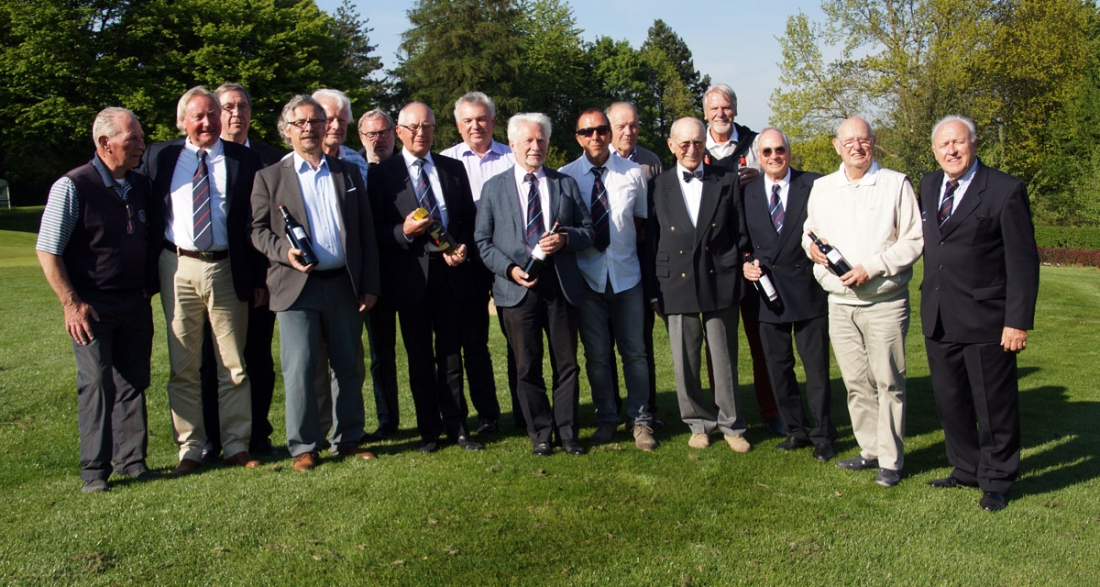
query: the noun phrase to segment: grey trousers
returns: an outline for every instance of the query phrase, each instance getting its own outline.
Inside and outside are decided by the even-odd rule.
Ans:
[[[131,474],[136,466],[145,464],[148,439],[147,413],[144,391],[149,386],[153,327],[150,302],[141,293],[106,295],[93,295],[80,292],[81,298],[95,309],[100,318],[91,324],[93,340],[86,345],[72,343],[77,365],[78,419],[83,480],[107,480],[112,473],[112,460],[115,472]]]
[[[737,331],[739,318],[737,305],[703,314],[671,314],[666,318],[672,353],[678,400],[682,420],[694,434],[708,434],[717,428],[725,435],[743,435],[747,427],[740,410],[737,392]],[[709,398],[705,398],[701,387],[700,370],[704,332],[714,367],[714,403],[720,408],[716,417],[711,411]]]

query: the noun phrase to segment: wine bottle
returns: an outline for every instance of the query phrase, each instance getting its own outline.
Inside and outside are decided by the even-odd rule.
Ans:
[[[528,260],[523,269],[527,276],[527,281],[532,281],[537,278],[547,256],[538,244],[532,250],[531,255]],[[556,221],[549,232],[546,234],[555,234],[561,231],[561,223]]]
[[[755,288],[760,295],[766,307],[774,313],[778,314],[782,313],[784,306],[777,290],[765,266],[760,267],[762,273],[758,280],[752,282]],[[743,256],[745,263],[753,263],[754,259],[751,253],[746,252]]]
[[[438,221],[433,220],[429,228],[429,236],[437,247],[439,252],[445,252],[449,250],[457,250],[459,245],[442,224]],[[427,217],[429,213],[425,208],[421,207],[416,210],[413,216],[415,220],[421,220]]]
[[[279,207],[286,225],[286,234],[291,243],[292,247],[301,251],[300,259],[303,264],[309,265],[318,263],[318,259],[315,254],[308,234],[303,226],[293,218],[286,207],[281,205]]]
[[[847,273],[852,269],[839,250],[832,246],[824,243],[811,231],[807,234],[811,239],[819,248],[822,253],[826,256],[830,270],[839,277]]]

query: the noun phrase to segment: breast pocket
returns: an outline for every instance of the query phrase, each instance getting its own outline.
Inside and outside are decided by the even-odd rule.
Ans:
[[[669,253],[662,251],[658,251],[656,256],[655,265],[655,275],[660,278],[664,278],[669,276],[670,272]]]

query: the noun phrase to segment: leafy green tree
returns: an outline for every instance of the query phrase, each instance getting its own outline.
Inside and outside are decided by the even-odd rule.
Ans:
[[[642,117],[653,121],[658,137],[668,137],[672,123],[677,119],[686,116],[702,117],[702,95],[710,84],[710,77],[702,75],[694,68],[692,54],[686,44],[663,20],[657,19],[648,31],[647,39],[639,50],[646,65],[647,73],[646,83],[649,91],[656,99],[652,106],[652,110]]]

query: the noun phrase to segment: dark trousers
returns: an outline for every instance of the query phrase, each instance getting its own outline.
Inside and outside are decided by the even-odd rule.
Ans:
[[[267,306],[255,307],[250,304],[248,327],[244,352],[245,369],[251,383],[252,434],[250,442],[250,450],[257,451],[266,447],[274,430],[269,418],[270,407],[273,400],[275,377],[272,347],[273,335],[276,318]],[[218,398],[217,366],[209,321],[204,324],[205,333],[200,370],[203,418],[209,447],[216,452],[221,451]]]
[[[522,302],[512,307],[499,309],[517,365],[517,395],[527,426],[529,436],[534,444],[550,442],[555,426],[560,440],[567,441],[577,439],[578,390],[577,335],[578,320],[576,308],[569,305],[562,292],[552,263],[543,268],[535,287],[529,289]],[[553,408],[548,400],[543,373],[543,334],[544,330],[548,339],[555,372],[553,378]]]
[[[501,413],[497,396],[492,361],[489,349],[489,318],[488,313],[489,289],[477,291],[466,299],[460,301],[461,310],[459,314],[461,334],[462,355],[469,387],[470,399],[479,418],[497,421]],[[464,421],[468,413],[468,409],[463,396],[460,408]]]
[[[838,435],[831,417],[831,392],[829,376],[829,350],[828,321],[826,315],[812,319],[790,323],[759,323],[759,334],[778,409],[787,428],[788,435],[810,440],[815,444],[832,443]],[[806,390],[807,402],[815,424],[811,427],[805,415],[798,383],[795,376],[794,344],[796,344],[806,375]]]
[[[380,300],[367,314],[365,323],[368,336],[370,355],[370,372],[379,428],[397,431],[400,423],[400,413],[399,409],[396,358],[396,339],[397,317],[395,310],[384,300]]]
[[[100,318],[91,322],[93,340],[86,345],[73,344],[77,366],[78,422],[80,438],[81,478],[86,481],[110,478],[113,464],[116,472],[130,474],[135,466],[145,464],[148,440],[147,412],[144,391],[149,386],[153,328],[150,302],[139,292],[130,294],[98,295],[80,292],[81,298],[94,307]]]
[[[925,338],[926,347],[938,416],[944,428],[946,449],[949,462],[954,468],[952,475],[963,483],[979,485],[985,491],[1008,493],[1018,474],[1021,448],[1016,354],[1003,351],[999,342],[968,344],[946,342]]]
[[[463,306],[454,299],[447,275],[448,268],[442,257],[432,257],[429,262],[428,281],[423,302],[414,306],[398,306],[398,312],[403,339],[408,357],[409,383],[416,411],[418,431],[423,441],[434,441],[445,431],[451,438],[465,433],[465,423],[461,408],[463,402],[460,322],[455,310]]]

